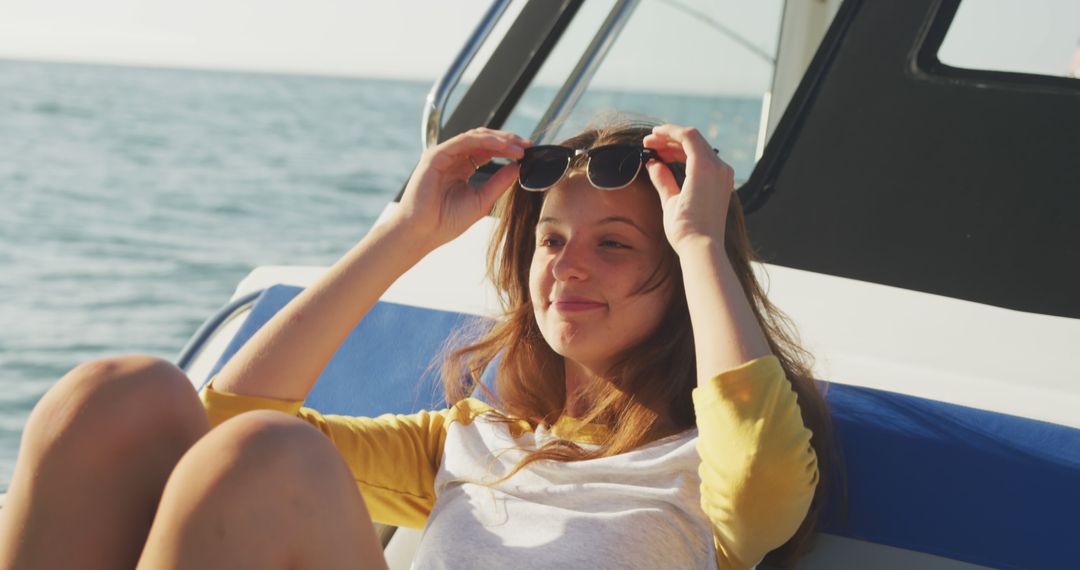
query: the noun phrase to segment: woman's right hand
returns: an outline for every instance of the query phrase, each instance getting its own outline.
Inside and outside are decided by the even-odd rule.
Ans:
[[[477,167],[497,157],[517,160],[522,157],[524,148],[531,145],[530,141],[512,133],[484,128],[476,128],[456,136],[424,152],[405,190],[396,214],[396,222],[406,224],[431,250],[455,238],[492,210],[496,201],[516,180],[519,168],[516,162],[503,166],[478,189],[467,184]]]

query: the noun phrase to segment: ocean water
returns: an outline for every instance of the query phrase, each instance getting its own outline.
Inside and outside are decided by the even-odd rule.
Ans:
[[[0,493],[8,487],[24,423],[32,407],[56,380],[80,362],[113,354],[142,353],[173,359],[202,322],[227,301],[239,280],[259,264],[329,265],[365,234],[388,201],[401,189],[420,151],[420,114],[430,83],[356,78],[333,78],[6,61],[0,63]],[[759,104],[752,99],[592,91],[583,100],[577,121],[610,107],[643,112],[677,122],[700,125],[741,177],[750,174]],[[542,112],[551,89],[533,88],[507,126],[527,135]]]

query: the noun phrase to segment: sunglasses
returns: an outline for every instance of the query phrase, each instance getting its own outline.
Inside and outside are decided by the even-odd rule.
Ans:
[[[616,144],[602,146],[586,150],[553,145],[542,145],[530,147],[525,149],[523,158],[519,160],[519,185],[525,190],[538,192],[546,190],[558,183],[565,175],[574,159],[583,155],[586,157],[586,175],[590,183],[596,188],[606,190],[617,190],[630,185],[636,178],[645,164],[651,160],[659,160],[659,156],[655,150],[633,145]]]

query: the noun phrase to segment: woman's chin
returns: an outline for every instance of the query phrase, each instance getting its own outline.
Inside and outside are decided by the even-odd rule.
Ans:
[[[585,367],[593,371],[597,363],[606,361],[606,358],[602,351],[595,350],[595,347],[591,347],[580,341],[580,339],[572,340],[574,341],[550,343],[551,348],[558,354],[568,361]]]
[[[546,329],[542,328],[542,334],[553,351],[567,360],[584,366],[594,371],[594,364],[609,361],[613,353],[618,351],[610,345],[612,340],[608,335],[595,334],[600,332],[578,324],[562,322]]]

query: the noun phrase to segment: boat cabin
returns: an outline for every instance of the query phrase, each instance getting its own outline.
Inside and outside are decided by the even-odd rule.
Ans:
[[[831,505],[815,550],[798,567],[810,569],[884,569],[1065,568],[1080,558],[1080,364],[1080,176],[1080,79],[1066,76],[1080,27],[1062,57],[1061,74],[966,67],[953,43],[978,34],[977,3],[954,0],[780,0],[746,3],[670,0],[657,1],[495,0],[416,118],[428,146],[475,126],[510,129],[542,142],[555,142],[584,125],[597,111],[614,108],[699,127],[736,171],[739,195],[770,297],[796,323],[827,392],[846,469],[846,500]],[[409,412],[443,405],[441,389],[429,366],[448,334],[466,321],[496,315],[495,296],[484,280],[484,252],[493,224],[490,218],[433,254],[396,283],[350,336],[324,372],[306,404],[327,413],[366,415]],[[323,270],[309,267],[259,267],[240,283],[232,301],[200,329],[181,355],[180,364],[200,386],[268,319]],[[420,530],[383,529],[391,568],[407,568]],[[1066,2],[1022,3],[1027,11],[1066,9]],[[693,65],[663,63],[669,57],[693,57]]]

